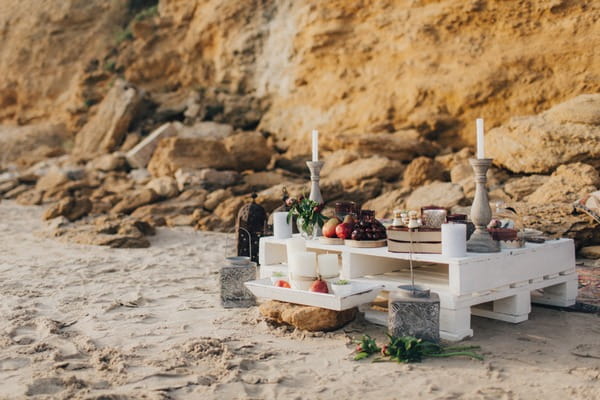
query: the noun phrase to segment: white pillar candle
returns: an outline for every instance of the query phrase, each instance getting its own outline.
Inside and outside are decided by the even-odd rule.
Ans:
[[[312,134],[312,161],[314,162],[318,161],[318,131],[313,129]]]
[[[287,224],[287,220],[288,212],[275,212],[273,215],[273,225],[274,237],[277,239],[287,239],[292,237],[292,228],[291,223]]]
[[[477,158],[480,159],[484,159],[485,157],[484,142],[484,122],[482,118],[477,118],[476,121],[477,143]]]
[[[338,254],[322,254],[318,256],[318,266],[319,274],[324,278],[331,278],[339,275],[339,269]]]
[[[293,254],[297,252],[305,252],[306,250],[306,242],[304,238],[300,237],[295,237],[286,240],[287,257],[288,263],[292,257]]]
[[[317,262],[316,253],[303,251],[304,252],[297,252],[293,253],[289,262],[289,270],[292,277],[317,277]]]
[[[466,224],[458,223],[449,223],[447,224],[442,224],[441,228],[442,244],[442,255],[448,257],[466,257]]]

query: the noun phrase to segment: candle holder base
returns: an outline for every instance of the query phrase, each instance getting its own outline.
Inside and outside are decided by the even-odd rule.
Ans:
[[[500,246],[499,242],[493,240],[491,236],[487,230],[478,228],[471,236],[467,243],[467,252],[484,253],[492,253],[500,251]]]

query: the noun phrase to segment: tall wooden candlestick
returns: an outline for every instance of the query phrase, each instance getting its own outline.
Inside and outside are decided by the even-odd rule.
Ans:
[[[476,229],[467,243],[467,252],[483,253],[500,252],[500,247],[498,242],[493,240],[490,234],[487,230],[487,226],[491,220],[492,216],[492,212],[489,203],[488,195],[486,186],[487,178],[486,174],[493,160],[485,157],[484,159],[469,159],[475,173],[476,190],[475,195],[471,209],[471,219],[474,224]]]

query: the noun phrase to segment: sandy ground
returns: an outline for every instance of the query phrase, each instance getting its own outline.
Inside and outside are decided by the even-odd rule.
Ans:
[[[466,343],[481,345],[486,358],[483,362],[466,359],[434,359],[411,365],[351,361],[351,338],[367,333],[382,339],[383,330],[358,320],[338,332],[315,335],[270,326],[260,319],[256,308],[227,310],[219,306],[217,276],[225,251],[225,235],[181,230],[160,229],[150,248],[120,250],[60,243],[33,233],[44,228],[40,218],[41,209],[0,203],[0,398],[103,399],[397,399],[600,399],[600,316],[534,307],[528,321],[517,325],[473,317],[474,337]],[[599,358],[578,356],[573,353],[587,354]]]

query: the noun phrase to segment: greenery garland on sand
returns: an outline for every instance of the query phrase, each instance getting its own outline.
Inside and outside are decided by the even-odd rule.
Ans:
[[[395,337],[388,335],[389,343],[381,348],[377,346],[377,342],[368,335],[364,335],[361,340],[356,340],[357,346],[354,360],[359,360],[367,358],[374,354],[380,353],[381,357],[374,359],[373,362],[394,361],[401,363],[421,362],[423,358],[430,357],[441,357],[464,356],[480,360],[483,360],[483,356],[473,351],[479,350],[481,346],[444,347],[435,343],[422,340],[411,336]]]

